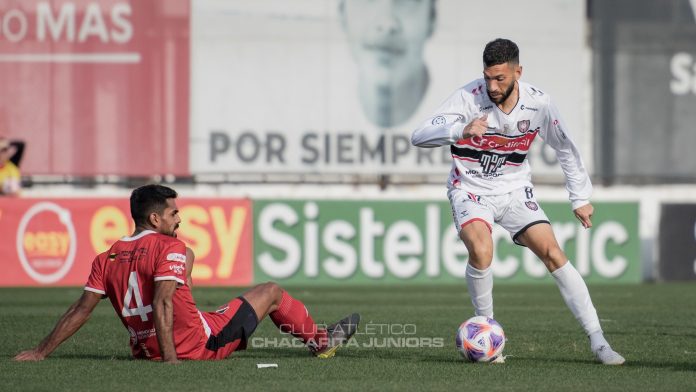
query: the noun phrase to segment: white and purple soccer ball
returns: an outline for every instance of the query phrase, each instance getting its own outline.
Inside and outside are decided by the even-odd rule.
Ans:
[[[457,331],[456,340],[457,349],[464,358],[472,362],[490,362],[495,360],[502,355],[505,342],[505,336],[502,326],[494,319],[483,316],[475,316],[462,323]]]

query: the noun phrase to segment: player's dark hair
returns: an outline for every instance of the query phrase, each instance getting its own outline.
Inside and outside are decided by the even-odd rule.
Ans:
[[[135,189],[130,196],[130,206],[131,214],[136,226],[143,226],[148,224],[148,218],[150,214],[154,212],[162,214],[167,205],[167,199],[174,198],[178,196],[176,191],[166,186],[155,184],[148,184]]]
[[[485,47],[483,53],[483,61],[485,67],[491,67],[491,66],[509,63],[515,64],[519,64],[519,48],[515,43],[507,39],[498,38],[488,43]]]

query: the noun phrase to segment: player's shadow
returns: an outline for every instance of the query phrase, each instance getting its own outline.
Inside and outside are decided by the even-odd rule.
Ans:
[[[80,360],[84,359],[91,360],[110,361],[108,360],[117,361],[133,361],[138,360],[127,354],[122,355],[106,354],[55,354],[50,356],[52,358],[67,359],[78,359]]]
[[[628,358],[627,361],[623,366],[630,367],[646,367],[660,369],[666,369],[676,371],[689,371],[696,372],[696,363],[690,362],[664,362],[640,361],[632,361]]]
[[[298,348],[247,348],[246,350],[235,352],[233,356],[241,358],[267,358],[271,357],[276,358],[282,357],[283,358],[289,358],[312,357],[311,353],[306,349]]]

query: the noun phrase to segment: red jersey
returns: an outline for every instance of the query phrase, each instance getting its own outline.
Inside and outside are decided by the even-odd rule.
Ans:
[[[102,294],[109,298],[117,314],[130,334],[130,343],[133,356],[137,358],[162,359],[156,335],[152,303],[154,297],[155,281],[166,280],[175,280],[179,285],[173,297],[174,318],[173,333],[177,356],[181,359],[197,358],[204,349],[207,339],[207,326],[196,306],[189,287],[186,283],[186,249],[183,242],[173,237],[146,230],[133,237],[125,237],[117,242],[107,251],[97,256],[93,262],[91,272],[84,290]]]

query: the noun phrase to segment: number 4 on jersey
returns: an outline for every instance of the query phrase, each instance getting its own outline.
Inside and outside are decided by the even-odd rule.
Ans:
[[[124,299],[122,313],[123,317],[140,316],[142,321],[148,321],[148,313],[152,313],[152,306],[150,305],[144,306],[138,283],[137,274],[135,271],[131,271],[128,282],[128,288]],[[134,295],[136,307],[134,308],[128,308]]]

